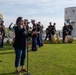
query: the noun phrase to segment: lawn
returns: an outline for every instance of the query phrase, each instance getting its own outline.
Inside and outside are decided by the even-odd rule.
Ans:
[[[31,74],[34,75],[76,75],[76,41],[75,41],[71,44],[61,44],[63,43],[57,44],[43,44],[45,45],[37,50],[39,51],[35,52],[29,51],[29,58],[28,56],[29,60],[28,58],[29,67],[28,67]],[[0,62],[0,75],[16,75],[14,74],[15,70],[14,64],[15,56],[14,50],[12,46],[13,45],[6,44],[5,43],[4,48],[0,49],[0,60],[3,62]],[[25,64],[27,64],[26,62]],[[21,74],[23,75],[23,73]],[[26,68],[26,65],[25,66]]]

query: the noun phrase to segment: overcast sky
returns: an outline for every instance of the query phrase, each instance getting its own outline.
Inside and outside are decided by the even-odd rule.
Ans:
[[[3,12],[4,15],[5,25],[7,28],[11,22],[15,23],[17,17],[21,16],[25,18],[26,20],[26,18],[30,21],[31,19],[35,19],[37,23],[39,20],[44,26],[45,29],[49,24],[49,22],[52,22],[52,25],[55,21],[56,23],[56,28],[57,30],[61,30],[63,25],[64,25],[64,9],[67,7],[75,7],[76,5],[76,0],[0,0],[0,12]]]

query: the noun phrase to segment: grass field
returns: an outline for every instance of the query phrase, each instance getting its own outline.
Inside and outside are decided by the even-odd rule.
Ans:
[[[61,44],[63,43],[59,44],[43,44],[45,45],[37,50],[39,51],[35,52],[29,51],[29,60],[28,58],[29,63],[29,67],[28,67],[31,74],[34,75],[76,75],[76,41],[75,41],[71,44]],[[15,70],[14,64],[15,56],[14,50],[12,46],[13,45],[5,44],[4,48],[0,49],[0,60],[3,62],[0,62],[0,75],[16,75],[14,74]],[[21,74],[23,75],[23,73]],[[26,65],[25,66],[26,68]]]

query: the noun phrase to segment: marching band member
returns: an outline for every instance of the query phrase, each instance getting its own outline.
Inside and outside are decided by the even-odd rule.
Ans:
[[[33,24],[32,35],[31,33],[32,39],[32,51],[37,51],[38,50],[37,45],[37,23],[36,25],[35,20],[31,20],[32,26]]]

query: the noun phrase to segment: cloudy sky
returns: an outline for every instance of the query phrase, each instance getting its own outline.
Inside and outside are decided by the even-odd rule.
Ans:
[[[41,21],[41,22],[44,26],[44,30],[49,24],[49,22],[52,22],[52,25],[55,21],[56,23],[56,28],[57,30],[61,30],[63,25],[64,25],[64,9],[67,7],[75,7],[76,5],[76,0],[0,0],[0,11],[3,12],[4,15],[5,25],[7,28],[11,22],[15,23],[17,17],[21,16],[25,18],[26,20],[26,18],[30,21],[31,19],[35,19],[37,21],[35,22]]]

